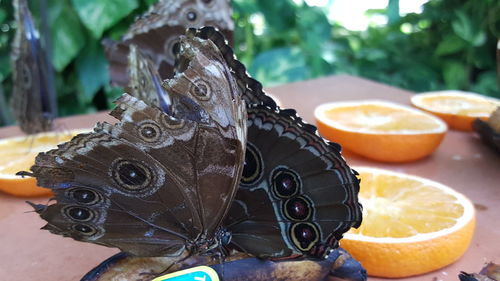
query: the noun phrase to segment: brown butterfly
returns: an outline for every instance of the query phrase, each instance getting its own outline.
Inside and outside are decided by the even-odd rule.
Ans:
[[[178,255],[187,249],[191,254],[208,252],[220,246],[226,232],[220,225],[236,192],[241,172],[246,140],[246,112],[234,79],[229,79],[229,70],[225,64],[210,60],[202,54],[193,54],[187,50],[185,55],[190,58],[190,66],[165,84],[167,90],[174,100],[172,116],[125,93],[117,102],[118,107],[110,114],[121,121],[116,124],[99,124],[92,133],[82,134],[55,150],[39,154],[34,165],[31,169],[39,185],[52,188],[56,195],[57,203],[49,206],[35,205],[36,210],[49,222],[44,228],[56,233],[79,240],[117,247],[127,252],[144,256]],[[200,91],[198,87],[203,82],[211,91]]]
[[[21,130],[28,134],[32,134],[50,130],[56,113],[55,96],[53,85],[50,84],[48,76],[49,66],[47,60],[46,54],[40,42],[39,34],[35,28],[33,20],[27,4],[26,0],[14,0],[15,17],[18,28],[12,44],[12,49],[11,58],[13,73],[13,82],[12,107],[13,113],[20,126]]]
[[[179,41],[177,72],[174,78],[162,83],[171,103],[169,114],[153,104],[148,104],[126,94],[118,100],[118,106],[111,114],[121,121],[117,125],[99,124],[92,133],[81,135],[51,151],[39,154],[31,171],[20,174],[35,176],[39,185],[53,189],[57,202],[51,205],[33,205],[42,218],[48,222],[44,229],[79,240],[115,247],[136,255],[151,256],[176,256],[187,250],[190,255],[225,253],[225,248],[233,248],[261,257],[285,257],[301,255],[323,259],[335,247],[345,231],[361,223],[361,207],[358,201],[359,181],[340,154],[340,147],[319,137],[314,126],[307,124],[291,109],[281,109],[263,91],[260,83],[248,76],[244,66],[237,60],[221,33],[210,27],[191,29]]]
[[[161,0],[151,7],[149,11],[134,23],[120,41],[104,40],[106,55],[110,63],[109,67],[111,83],[116,86],[124,86],[128,84],[127,67],[127,57],[130,45],[135,44],[141,51],[145,55],[151,59],[157,69],[162,79],[172,77],[175,58],[175,52],[178,47],[178,37],[184,34],[186,27],[216,26],[224,33],[227,38],[231,39],[234,26],[231,16],[231,8],[228,0]]]

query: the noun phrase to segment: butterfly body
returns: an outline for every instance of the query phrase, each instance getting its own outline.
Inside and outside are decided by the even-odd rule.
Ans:
[[[15,16],[18,28],[12,46],[13,91],[12,98],[12,107],[14,115],[18,122],[21,129],[28,134],[32,134],[50,130],[55,113],[55,97],[48,80],[48,67],[45,53],[41,45],[38,32],[35,28],[33,20],[26,1],[24,0],[14,0],[14,6],[16,11]]]

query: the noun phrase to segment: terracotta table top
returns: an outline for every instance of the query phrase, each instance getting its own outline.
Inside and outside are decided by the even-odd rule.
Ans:
[[[500,157],[469,133],[449,131],[439,149],[428,158],[415,162],[404,164],[388,164],[376,162],[352,155],[345,156],[351,166],[374,166],[421,176],[443,183],[465,194],[476,205],[477,221],[475,236],[469,249],[459,261],[445,268],[425,275],[404,279],[405,280],[458,280],[457,276],[460,271],[477,272],[489,261],[500,263]],[[29,213],[30,207],[24,203],[27,198],[18,198],[0,194],[0,280],[48,280],[52,281],[65,280],[79,280],[87,271],[118,251],[110,248],[73,241],[72,239],[60,237],[38,229],[45,224],[35,213]],[[332,101],[368,99],[382,99],[407,104],[412,93],[407,91],[359,78],[342,75],[283,85],[268,89],[268,92],[280,99],[283,107],[294,107],[307,122],[314,123],[313,110],[319,104]],[[56,121],[61,128],[90,128],[97,121],[114,120],[105,113],[65,118]],[[0,128],[0,138],[22,134],[16,127]],[[47,199],[34,198],[29,200],[40,203],[46,203]],[[374,277],[369,280],[380,280]]]

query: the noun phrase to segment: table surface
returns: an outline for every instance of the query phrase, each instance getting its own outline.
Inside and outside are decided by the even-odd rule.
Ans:
[[[421,176],[443,183],[465,194],[476,205],[477,225],[473,241],[464,256],[454,264],[434,272],[402,280],[458,280],[457,276],[460,271],[477,272],[489,261],[500,263],[500,222],[500,157],[478,140],[473,134],[456,131],[449,131],[437,151],[429,157],[415,162],[400,164],[390,164],[371,161],[351,154],[345,155],[350,166],[372,166]],[[14,280],[78,280],[92,268],[108,257],[117,252],[117,250],[64,238],[39,229],[44,223],[25,202],[26,198],[17,198],[0,193],[0,280]],[[409,105],[411,92],[352,76],[340,75],[283,85],[267,89],[269,93],[277,97],[285,108],[294,107],[307,122],[314,123],[313,111],[316,106],[322,103],[334,101],[370,99],[382,99]],[[91,128],[97,121],[114,120],[105,113],[62,118],[55,123],[61,128]],[[0,128],[0,138],[22,134],[17,127]],[[47,203],[47,198],[34,198],[29,200],[39,203]],[[381,280],[376,277],[369,280]]]

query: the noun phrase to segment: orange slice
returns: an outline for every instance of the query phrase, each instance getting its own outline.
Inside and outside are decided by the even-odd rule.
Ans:
[[[315,116],[319,132],[327,139],[339,143],[346,149],[371,159],[388,162],[407,162],[422,158],[434,152],[441,142],[447,130],[446,124],[438,118],[418,110],[405,106],[383,101],[353,101],[351,102],[339,102],[320,105],[315,111]]]
[[[415,95],[411,98],[411,101],[414,106],[431,113],[443,119],[451,128],[466,131],[472,131],[472,124],[475,119],[479,118],[486,121],[491,114],[500,104],[500,100],[492,98],[469,92],[465,92],[456,90],[448,90],[446,91],[440,91],[423,93]]]
[[[341,246],[347,250],[366,268],[369,275],[383,277],[399,278],[426,273],[440,268],[452,263],[461,257],[469,246],[473,235],[475,224],[475,215],[473,205],[465,196],[442,184],[430,180],[415,176],[383,170],[370,168],[354,168],[360,173],[361,185],[359,197],[363,207],[363,222],[359,228],[350,230],[341,241]]]
[[[2,139],[0,141],[0,191],[13,195],[26,197],[39,196],[48,196],[52,194],[49,189],[42,188],[37,186],[35,178],[26,177],[24,178],[14,175],[19,171],[27,171],[34,163],[34,159],[39,152],[47,151],[51,149],[56,148],[57,144],[68,141],[75,135],[83,130],[76,130],[65,133],[57,132],[50,132],[33,135]]]

